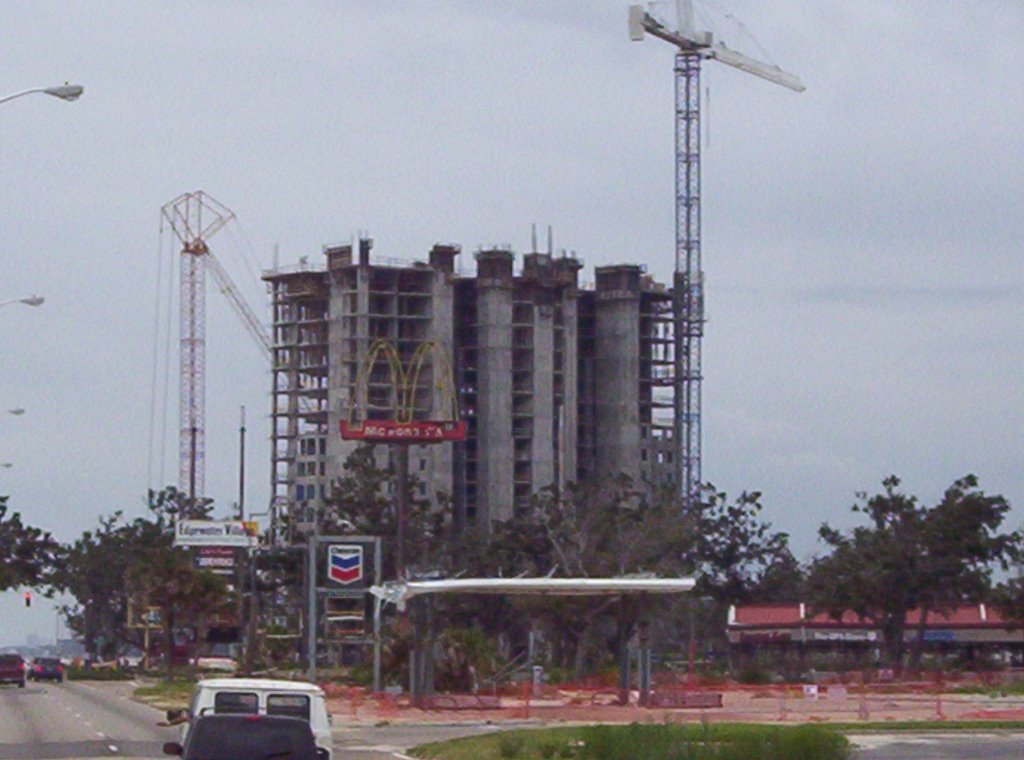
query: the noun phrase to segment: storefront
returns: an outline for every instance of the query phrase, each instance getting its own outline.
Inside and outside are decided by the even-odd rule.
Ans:
[[[867,663],[880,661],[883,637],[876,624],[848,611],[838,620],[803,603],[787,604],[741,605],[729,607],[727,634],[734,660],[762,657],[803,668],[813,654],[831,654],[838,660]],[[946,614],[930,612],[923,628],[924,652],[931,655],[955,656],[966,662],[974,662],[983,658],[989,662],[1017,665],[1024,665],[1024,631],[1019,624],[1005,620],[999,611],[986,604],[962,606]],[[904,639],[908,646],[914,643],[922,629],[920,612],[915,610],[906,615]]]

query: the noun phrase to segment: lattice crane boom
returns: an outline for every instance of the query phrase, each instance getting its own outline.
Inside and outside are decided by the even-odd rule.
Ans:
[[[676,210],[675,270],[672,289],[674,348],[674,433],[677,469],[675,476],[682,505],[688,510],[700,503],[702,483],[701,418],[702,394],[702,340],[704,328],[704,276],[701,260],[700,99],[700,70],[702,58],[716,61],[799,92],[805,89],[799,78],[775,66],[761,62],[730,49],[715,39],[711,32],[695,30],[691,0],[677,0],[677,29],[672,30],[649,14],[642,5],[632,5],[629,9],[629,32],[632,40],[639,41],[648,33],[677,47],[675,62],[675,166]]]
[[[272,354],[272,340],[266,329],[256,316],[227,272],[213,253],[208,251],[206,255],[206,264],[222,292],[241,319],[251,337],[255,340],[263,355],[269,360]]]

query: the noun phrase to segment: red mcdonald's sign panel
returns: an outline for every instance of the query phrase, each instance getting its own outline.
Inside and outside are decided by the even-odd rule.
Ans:
[[[376,443],[400,443],[404,442],[429,443],[464,440],[466,436],[466,423],[462,421],[441,421],[419,420],[400,422],[393,420],[367,420],[354,423],[340,421],[341,437],[346,440],[363,440]]]

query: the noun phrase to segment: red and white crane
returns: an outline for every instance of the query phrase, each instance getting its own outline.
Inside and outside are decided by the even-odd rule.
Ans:
[[[235,218],[235,213],[202,191],[182,194],[162,207],[161,214],[181,244],[179,308],[180,333],[179,438],[179,490],[194,500],[205,496],[205,331],[206,269],[210,271],[219,288],[242,319],[249,333],[269,360],[272,346],[270,337],[224,268],[209,249],[208,240]]]

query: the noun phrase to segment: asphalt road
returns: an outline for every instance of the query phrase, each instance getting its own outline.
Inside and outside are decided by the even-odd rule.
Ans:
[[[177,739],[174,729],[160,728],[154,724],[164,717],[157,711],[129,700],[124,689],[100,688],[96,686],[74,683],[55,684],[30,682],[26,688],[0,687],[0,760],[54,760],[67,758],[121,757],[138,758],[162,757],[162,743]]]
[[[164,717],[164,713],[130,700],[132,685],[124,682],[94,683],[30,684],[25,689],[0,685],[0,760],[69,760],[80,758],[166,758],[162,753],[163,742],[178,740],[178,730],[156,726]],[[493,726],[396,726],[379,727],[338,725],[334,731],[335,760],[396,760],[405,748],[421,743],[494,730]]]
[[[161,758],[163,742],[177,740],[177,730],[156,726],[164,714],[128,698],[132,687],[127,683],[29,684],[28,688],[0,687],[0,760],[72,760],[76,758]],[[1024,734],[992,731],[981,733],[905,733],[852,735],[855,760],[1017,760],[1024,757]],[[483,724],[431,725],[347,726],[340,722],[333,731],[336,760],[392,760],[403,757],[403,750],[416,744],[497,730],[497,726]]]
[[[854,760],[1018,760],[1024,756],[1024,733],[991,731],[983,733],[952,732],[948,733],[928,732],[917,733],[903,732],[888,734],[854,734],[849,737],[858,749],[854,754]]]

